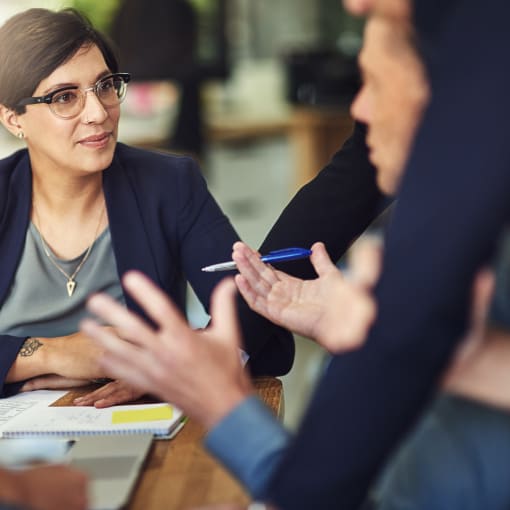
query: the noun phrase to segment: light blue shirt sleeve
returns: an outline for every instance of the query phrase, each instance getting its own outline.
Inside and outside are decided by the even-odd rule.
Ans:
[[[273,473],[281,461],[284,452],[291,438],[290,434],[264,404],[255,396],[250,396],[235,408],[214,427],[207,435],[204,441],[206,448],[237,478],[241,481],[255,499],[263,495]]]

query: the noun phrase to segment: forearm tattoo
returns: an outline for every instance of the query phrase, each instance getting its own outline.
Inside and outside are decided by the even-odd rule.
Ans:
[[[19,352],[19,356],[24,357],[32,356],[42,345],[43,347],[43,343],[36,338],[28,338],[24,343]]]

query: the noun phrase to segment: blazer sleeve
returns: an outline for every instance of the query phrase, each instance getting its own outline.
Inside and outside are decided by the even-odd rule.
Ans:
[[[7,294],[20,257],[23,249],[30,208],[30,194],[28,164],[28,155],[26,149],[15,152],[10,156],[0,161],[0,259],[2,263],[2,270],[0,274],[0,307]],[[15,337],[10,335],[0,334],[0,398],[16,393],[22,383],[5,384],[5,380],[8,372],[15,361],[19,351],[27,337]]]
[[[8,335],[0,335],[0,398],[2,398],[17,393],[22,383],[15,383],[7,384],[5,381],[8,372],[15,361],[20,349],[27,337],[16,337]]]
[[[301,188],[284,210],[261,245],[259,252],[263,253],[289,246],[310,247],[315,241],[323,241],[332,259],[336,261],[342,256],[353,240],[363,232],[366,228],[388,204],[379,191],[376,185],[374,167],[369,163],[365,139],[366,130],[364,126],[356,124],[352,135],[334,156],[329,164],[311,181]],[[267,364],[276,356],[271,350],[283,350],[288,344],[281,345],[281,338],[275,337],[258,356],[251,358],[249,364],[253,374],[265,373],[268,368],[274,373],[274,368]],[[298,277],[308,279],[316,277],[316,273],[308,260],[279,263],[279,269]],[[246,323],[261,320],[260,316],[251,315],[247,303],[240,298],[238,304],[240,316]],[[254,353],[254,346],[250,346],[249,350]]]
[[[268,497],[281,509],[327,508],[358,509],[372,481],[391,451],[410,429],[434,392],[436,383],[464,331],[473,276],[492,251],[494,242],[510,215],[510,150],[507,125],[510,112],[510,68],[504,64],[510,43],[508,24],[510,3],[493,1],[489,6],[480,0],[474,0],[448,12],[448,18],[437,13],[433,43],[438,50],[429,66],[433,97],[415,144],[388,236],[382,276],[376,290],[378,317],[366,343],[357,351],[334,358],[314,395],[298,435],[272,482]],[[418,0],[423,8],[428,0]]]
[[[208,190],[205,182],[197,166],[193,163],[181,174],[179,216],[177,222],[180,241],[180,258],[187,278],[203,305],[208,309],[210,296],[217,283],[227,275],[221,272],[205,273],[200,270],[206,265],[231,259],[233,243],[240,238]],[[294,355],[294,342],[290,332],[272,323],[246,307],[239,316],[245,351],[249,354],[251,365],[257,367],[252,371],[253,375],[282,375],[288,372],[292,366]],[[238,294],[238,305],[245,302]]]
[[[374,168],[368,160],[368,152],[365,141],[366,127],[356,122],[352,135],[334,156],[329,164],[321,170],[315,178],[301,188],[284,210],[264,240],[260,248],[262,253],[290,246],[310,247],[316,241],[324,242],[331,258],[336,261],[343,255],[349,246],[389,204],[377,187]],[[279,268],[300,278],[313,278],[317,276],[310,262],[308,259],[279,264]]]

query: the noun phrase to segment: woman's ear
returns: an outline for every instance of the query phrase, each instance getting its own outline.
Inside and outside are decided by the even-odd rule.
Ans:
[[[19,138],[24,138],[24,134],[21,126],[18,120],[18,115],[12,109],[8,108],[4,105],[0,104],[0,121],[3,125],[10,133]]]

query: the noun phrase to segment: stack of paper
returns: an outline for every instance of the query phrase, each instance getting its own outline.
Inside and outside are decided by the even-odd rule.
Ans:
[[[151,433],[155,436],[167,436],[184,422],[182,411],[168,404],[148,404],[115,406],[110,408],[98,409],[91,407],[52,407],[48,405],[61,397],[65,392],[36,391],[0,400],[0,436],[6,438],[12,438],[36,436],[60,436],[71,437],[83,435]]]

